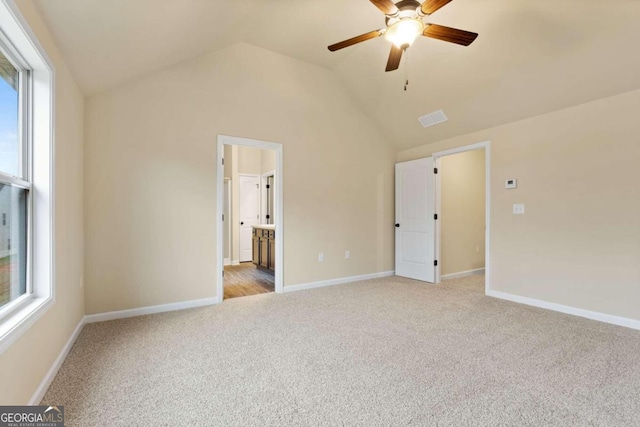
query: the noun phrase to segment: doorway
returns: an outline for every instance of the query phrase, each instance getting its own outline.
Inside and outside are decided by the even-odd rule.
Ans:
[[[484,233],[484,242],[474,234],[475,242],[472,247],[476,256],[470,265],[477,261],[477,255],[484,253],[483,267],[476,267],[452,273],[449,277],[459,277],[484,272],[484,293],[488,293],[490,289],[490,145],[489,141],[435,153],[430,157],[396,164],[396,214],[395,233],[396,237],[395,262],[396,275],[432,283],[440,283],[442,278],[443,256],[442,225],[443,219],[442,174],[448,163],[443,158],[457,154],[479,150],[484,153],[484,181],[484,194],[479,196],[482,200],[484,208],[484,217],[476,227],[480,227],[480,233]],[[453,211],[449,210],[446,214],[450,215]]]
[[[217,155],[218,159],[217,190],[217,210],[218,214],[217,229],[218,242],[217,283],[216,289],[219,300],[270,292],[281,293],[283,288],[282,189],[282,144],[220,135],[218,139]],[[224,191],[227,186],[232,196],[227,196]]]
[[[436,210],[440,215],[435,228],[435,249],[436,257],[439,261],[436,271],[436,283],[449,279],[457,279],[474,275],[484,275],[484,293],[489,292],[490,282],[489,270],[490,263],[490,141],[480,143],[432,154],[438,172],[435,180]]]

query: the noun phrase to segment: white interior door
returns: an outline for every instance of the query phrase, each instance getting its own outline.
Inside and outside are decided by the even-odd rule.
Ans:
[[[259,177],[251,175],[239,175],[239,218],[240,222],[239,241],[239,262],[252,261],[252,225],[259,225],[259,202],[260,198],[259,183]]]
[[[396,196],[395,269],[396,275],[433,283],[435,282],[435,183],[434,162],[433,157],[396,164]]]

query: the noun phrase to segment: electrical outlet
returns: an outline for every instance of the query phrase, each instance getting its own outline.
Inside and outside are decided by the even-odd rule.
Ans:
[[[513,214],[516,215],[521,215],[525,214],[525,205],[523,204],[513,204]]]
[[[319,253],[318,258],[318,262],[323,262],[325,259],[324,253]]]
[[[349,250],[345,251],[345,259],[350,259],[351,255]]]

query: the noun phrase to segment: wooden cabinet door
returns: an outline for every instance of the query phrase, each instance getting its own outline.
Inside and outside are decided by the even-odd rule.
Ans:
[[[268,268],[268,256],[269,240],[265,238],[261,238],[263,239],[260,239],[260,262],[259,264],[261,267]]]
[[[252,253],[252,262],[257,266],[259,265],[260,261],[260,240],[259,238],[254,236],[253,238]]]
[[[275,239],[269,239],[269,251],[268,255],[269,261],[269,265],[268,269],[275,270],[275,263],[276,265],[275,258]]]

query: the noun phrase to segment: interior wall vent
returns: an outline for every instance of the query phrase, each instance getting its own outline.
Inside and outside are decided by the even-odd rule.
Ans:
[[[419,121],[425,129],[426,128],[448,121],[448,119],[442,110],[438,110],[429,114],[419,117]]]

